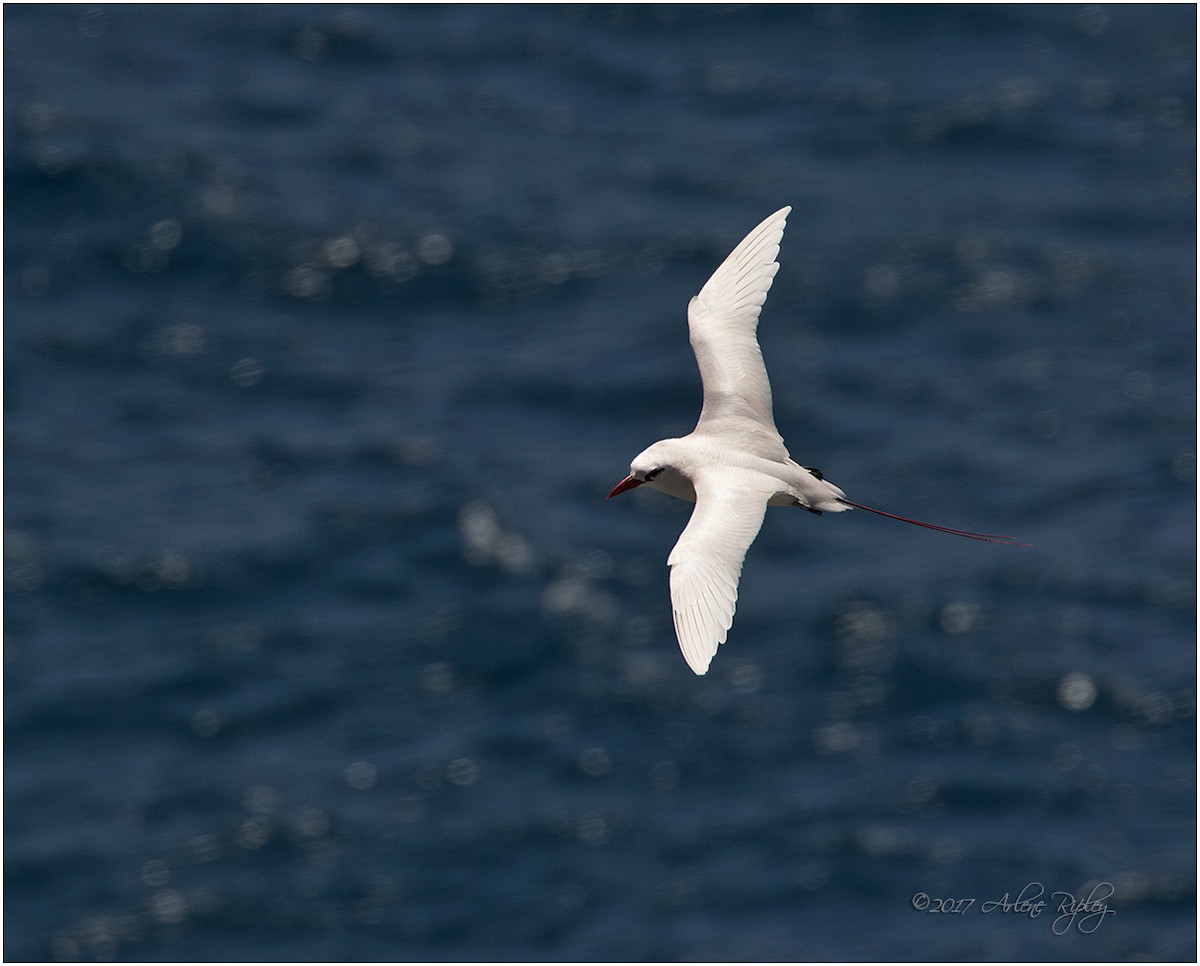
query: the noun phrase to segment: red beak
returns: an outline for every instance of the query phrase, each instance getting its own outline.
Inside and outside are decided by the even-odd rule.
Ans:
[[[609,499],[625,491],[641,485],[644,481],[636,479],[632,476],[628,476],[616,485],[606,498]]]

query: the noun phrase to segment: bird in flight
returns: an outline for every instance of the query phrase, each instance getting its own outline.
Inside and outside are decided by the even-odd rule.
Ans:
[[[705,674],[719,645],[725,642],[732,623],[744,557],[761,526],[767,506],[794,506],[819,514],[856,508],[940,532],[988,542],[1025,546],[1011,537],[950,528],[906,518],[851,501],[818,470],[793,461],[774,423],[770,385],[756,335],[759,314],[779,266],[776,259],[790,207],[785,207],[763,221],[735,248],[688,305],[689,334],[703,383],[703,407],[696,427],[688,436],[657,441],[633,459],[628,476],[613,488],[608,499],[642,484],[695,504],[691,517],[668,558],[674,624],[683,656],[696,675]]]

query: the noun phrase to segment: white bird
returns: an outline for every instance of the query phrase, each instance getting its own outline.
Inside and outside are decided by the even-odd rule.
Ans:
[[[1025,546],[1011,537],[949,528],[905,518],[850,501],[841,489],[823,478],[820,471],[793,462],[774,423],[770,385],[756,335],[759,313],[779,266],[776,259],[790,207],[785,207],[762,222],[733,250],[689,304],[688,319],[691,341],[703,383],[703,407],[696,427],[688,436],[656,442],[632,460],[629,475],[614,487],[607,498],[644,484],[696,505],[689,522],[668,558],[674,624],[683,656],[695,674],[704,675],[719,645],[725,642],[732,623],[744,557],[761,526],[767,506],[797,506],[817,514],[858,508],[916,525],[977,540]]]

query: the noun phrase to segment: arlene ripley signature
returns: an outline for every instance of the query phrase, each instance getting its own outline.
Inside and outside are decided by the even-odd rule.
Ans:
[[[986,915],[996,913],[1023,916],[1034,920],[1048,909],[1055,914],[1050,927],[1054,935],[1063,935],[1072,929],[1083,934],[1094,933],[1108,916],[1117,914],[1107,904],[1115,892],[1113,885],[1106,881],[1094,885],[1086,897],[1078,898],[1072,893],[1060,890],[1051,893],[1049,899],[1044,898],[1047,892],[1041,882],[1030,882],[1014,896],[1007,891],[1001,898],[985,900],[978,905],[978,913]],[[915,910],[929,914],[963,915],[977,903],[977,898],[957,898],[931,897],[923,892],[917,892],[910,901]]]

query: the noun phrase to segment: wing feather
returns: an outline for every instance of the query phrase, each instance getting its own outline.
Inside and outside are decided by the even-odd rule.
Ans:
[[[746,447],[767,458],[786,459],[789,455],[774,424],[770,384],[756,336],[759,314],[779,266],[776,259],[790,207],[785,207],[762,222],[733,250],[689,304],[689,333],[704,387],[704,404],[695,432],[737,435]]]
[[[760,529],[768,501],[778,488],[776,483],[765,478],[748,480],[744,472],[711,472],[695,482],[696,505],[688,524],[668,558],[673,616],[678,640],[685,659],[695,673],[704,675],[720,644],[725,642],[736,609],[737,591],[745,555]]]

